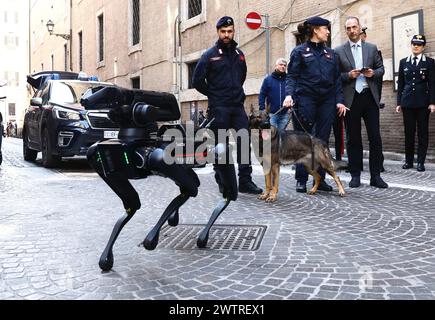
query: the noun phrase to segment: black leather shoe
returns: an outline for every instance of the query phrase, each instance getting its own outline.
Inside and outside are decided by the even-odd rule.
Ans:
[[[371,178],[370,182],[370,186],[373,186],[379,188],[388,188],[388,184],[384,182],[382,178],[379,176],[377,177]]]
[[[325,191],[329,192],[333,190],[332,186],[331,186],[328,184],[323,180],[322,182],[321,180],[320,186],[319,184],[318,190]]]
[[[403,166],[402,165],[402,169],[408,169],[413,168],[413,164],[408,162],[405,162]]]
[[[296,184],[296,192],[301,193],[307,193],[307,191],[306,184],[298,181]]]
[[[424,163],[418,163],[417,166],[417,171],[422,172],[426,171],[425,170],[425,168]]]
[[[251,181],[244,183],[239,185],[239,192],[241,193],[256,194],[260,194],[264,191],[262,189],[258,187]]]
[[[349,183],[349,187],[352,188],[356,188],[360,187],[361,183],[360,181],[360,177],[358,176],[353,176],[350,182]]]

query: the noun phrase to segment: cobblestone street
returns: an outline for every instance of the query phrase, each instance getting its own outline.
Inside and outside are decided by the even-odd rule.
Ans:
[[[401,169],[402,162],[386,160],[383,178],[390,186],[387,190],[370,187],[367,161],[362,177],[362,187],[355,189],[348,188],[350,177],[346,172],[339,172],[348,196],[341,199],[335,185],[332,193],[321,192],[313,196],[296,193],[292,167],[283,167],[278,201],[273,204],[264,203],[252,195],[240,194],[238,200],[230,205],[217,221],[215,226],[225,231],[235,226],[263,227],[264,235],[258,238],[258,248],[227,248],[223,245],[217,248],[198,249],[194,245],[181,248],[177,236],[207,222],[219,198],[211,167],[196,170],[202,183],[198,197],[187,202],[180,210],[180,225],[174,229],[165,227],[160,234],[160,243],[154,251],[146,251],[141,243],[168,204],[178,193],[178,188],[170,180],[157,177],[132,182],[140,194],[142,207],[122,231],[114,248],[115,265],[111,272],[101,272],[98,261],[115,223],[123,212],[122,203],[97,175],[90,170],[83,159],[65,160],[59,170],[47,170],[42,167],[40,157],[35,164],[22,161],[22,140],[8,138],[3,141],[4,160],[0,170],[0,299],[200,299],[207,300],[240,299],[435,299],[435,164],[426,164],[426,172]],[[254,180],[259,186],[265,187],[260,165],[254,165]],[[223,236],[216,232],[213,237]],[[328,176],[328,183],[334,183]]]

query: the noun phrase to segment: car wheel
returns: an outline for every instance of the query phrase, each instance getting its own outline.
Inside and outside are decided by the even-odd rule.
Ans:
[[[29,148],[28,145],[28,137],[26,131],[23,131],[23,157],[25,161],[31,161],[31,162],[36,160],[38,152]]]
[[[50,140],[49,137],[48,129],[44,128],[43,132],[42,141],[42,163],[45,168],[52,168],[58,165],[61,159],[61,157],[53,155],[53,148]]]

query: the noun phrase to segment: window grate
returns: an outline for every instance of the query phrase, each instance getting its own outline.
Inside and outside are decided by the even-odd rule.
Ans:
[[[78,33],[79,47],[79,70],[82,71],[83,69],[83,36],[82,32],[80,32]]]
[[[193,89],[193,75],[198,62],[197,60],[196,62],[190,63],[187,64],[188,68],[188,89]]]
[[[102,15],[98,16],[99,32],[99,62],[102,62],[104,59],[104,17],[105,16]]]
[[[134,45],[139,44],[140,40],[140,0],[132,0],[132,45]]]
[[[68,51],[66,43],[64,46],[64,71],[68,71]]]
[[[202,0],[188,0],[188,19],[190,19],[201,14],[202,12]]]

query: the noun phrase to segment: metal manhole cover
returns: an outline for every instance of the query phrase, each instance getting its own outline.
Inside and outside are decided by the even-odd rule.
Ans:
[[[207,249],[222,250],[234,250],[253,251],[258,249],[268,226],[258,225],[216,225],[211,228],[207,245]],[[169,248],[179,250],[188,250],[197,249],[197,239],[202,230],[205,228],[205,225],[196,225],[182,224],[175,227],[171,227],[167,225],[162,228],[160,234],[160,241],[158,245],[159,248]]]

